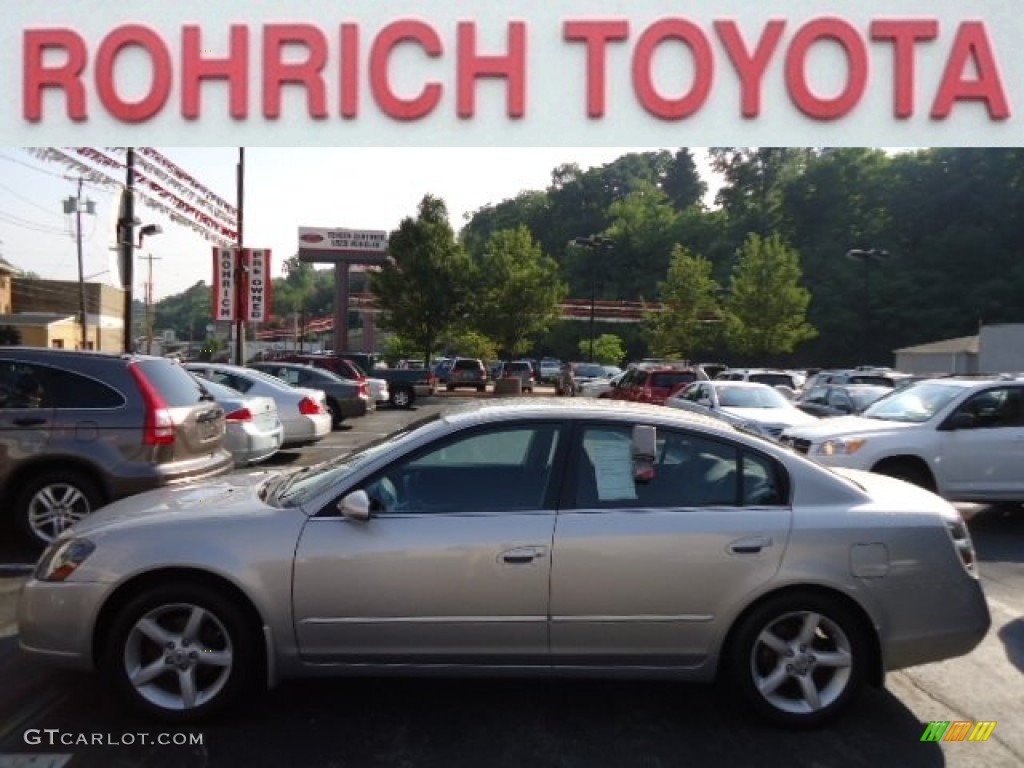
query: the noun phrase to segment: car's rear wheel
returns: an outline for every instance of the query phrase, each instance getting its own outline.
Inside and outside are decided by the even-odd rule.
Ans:
[[[331,417],[332,426],[333,430],[338,428],[344,423],[344,418],[339,403],[332,399],[327,399],[326,404],[327,410]]]
[[[30,542],[42,546],[46,545],[66,529],[93,512],[104,503],[104,497],[98,484],[84,472],[73,470],[46,470],[32,477],[23,486],[15,504],[15,512],[19,526]]]
[[[127,604],[115,618],[102,659],[104,671],[132,706],[167,721],[192,722],[204,719],[224,709],[261,677],[252,671],[259,666],[252,630],[239,609],[217,591],[196,585],[161,586],[144,592]]]
[[[412,407],[413,403],[415,399],[415,395],[412,389],[405,387],[396,387],[391,390],[389,398],[390,404],[394,407],[403,409]]]
[[[813,594],[789,594],[770,599],[747,615],[737,629],[730,652],[730,671],[745,701],[760,715],[777,723],[796,726],[820,725],[838,715],[855,697],[863,686],[868,662],[868,646],[859,618],[842,603]]]

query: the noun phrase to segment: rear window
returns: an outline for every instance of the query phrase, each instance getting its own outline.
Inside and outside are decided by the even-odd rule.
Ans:
[[[506,365],[506,369],[511,370],[519,371],[532,370],[532,365],[528,363],[521,363],[511,362]]]
[[[660,388],[672,389],[680,384],[686,384],[691,383],[696,380],[696,374],[692,372],[655,372],[651,374],[650,386]]]
[[[454,367],[459,370],[479,370],[482,366],[482,364],[475,360],[460,360],[456,362]]]
[[[199,383],[183,368],[178,364],[168,360],[139,360],[136,364],[161,395],[168,407],[178,407],[193,406],[201,402],[201,396],[205,393]]]

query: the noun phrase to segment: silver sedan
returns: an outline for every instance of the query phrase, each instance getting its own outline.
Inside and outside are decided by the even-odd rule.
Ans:
[[[103,508],[52,543],[22,593],[19,612],[20,644],[29,653],[83,668],[97,667],[130,706],[176,722],[210,717],[259,685],[303,675],[387,673],[593,675],[731,681],[740,700],[766,718],[789,725],[818,725],[839,714],[865,685],[882,685],[886,671],[967,654],[991,627],[971,539],[958,511],[936,495],[893,478],[851,470],[836,473],[769,440],[736,430],[719,420],[655,406],[577,398],[572,400],[481,401],[442,413],[347,456],[301,470],[255,473],[143,494]]]
[[[327,407],[325,394],[322,390],[294,387],[277,378],[253,369],[225,364],[196,362],[185,364],[185,368],[195,374],[223,384],[246,394],[272,397],[277,404],[278,414],[284,428],[283,448],[315,444],[331,433],[333,425],[333,419]]]
[[[253,395],[247,395],[210,379],[198,378],[201,384],[225,411],[225,433],[224,446],[233,456],[236,467],[259,463],[269,458],[279,451],[284,439],[284,428],[278,416],[277,405],[273,398]]]

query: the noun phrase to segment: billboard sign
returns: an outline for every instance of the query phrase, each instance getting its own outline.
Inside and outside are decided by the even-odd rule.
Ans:
[[[266,249],[244,249],[243,258],[245,285],[244,292],[246,304],[244,318],[248,322],[263,322],[269,319],[271,303],[271,251]]]
[[[300,261],[311,262],[370,264],[382,264],[387,257],[388,237],[387,231],[343,228],[299,227],[298,234],[298,252]]]

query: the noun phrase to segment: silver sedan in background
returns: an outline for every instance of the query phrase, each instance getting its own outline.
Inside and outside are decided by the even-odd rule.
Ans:
[[[22,593],[18,620],[22,649],[65,665],[96,667],[134,710],[176,722],[203,719],[244,697],[252,688],[292,677],[375,673],[564,675],[732,682],[736,698],[772,722],[817,726],[840,714],[866,685],[883,685],[886,672],[969,653],[983,638],[991,623],[969,532],[956,509],[934,494],[896,479],[854,470],[834,472],[782,446],[715,420],[671,408],[606,400],[478,401],[434,416],[348,455],[300,470],[253,473],[142,494],[105,507],[60,536],[44,553]]]
[[[223,384],[245,394],[271,397],[277,405],[278,415],[284,428],[284,440],[281,448],[287,448],[315,444],[331,433],[334,421],[326,405],[324,391],[294,387],[271,375],[249,368],[217,363],[185,363],[185,368],[195,374]]]
[[[284,441],[284,428],[279,418],[276,403],[272,397],[244,394],[218,382],[193,375],[225,411],[225,435],[224,446],[234,457],[236,468],[262,462],[277,453]]]

